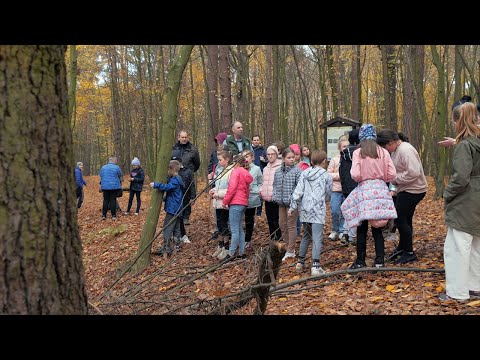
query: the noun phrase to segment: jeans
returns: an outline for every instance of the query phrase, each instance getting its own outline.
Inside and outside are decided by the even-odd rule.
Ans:
[[[299,257],[300,261],[304,262],[309,245],[313,239],[312,252],[312,260],[320,262],[320,256],[323,243],[323,231],[324,225],[317,223],[303,223],[304,229],[304,233],[300,244]]]
[[[239,255],[243,255],[245,251],[245,234],[243,230],[242,224],[243,216],[246,210],[246,206],[240,205],[231,205],[229,208],[229,219],[232,236],[231,235],[231,240],[229,252],[229,256],[233,256],[238,246],[239,249]]]
[[[341,206],[345,198],[342,192],[331,192],[331,203],[332,225],[332,231],[339,233],[345,233],[348,231],[345,227],[345,221],[343,215],[341,211]]]

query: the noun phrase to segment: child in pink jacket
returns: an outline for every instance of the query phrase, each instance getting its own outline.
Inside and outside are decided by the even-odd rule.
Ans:
[[[341,207],[348,228],[357,227],[357,258],[350,268],[354,269],[366,267],[365,259],[366,255],[366,240],[369,220],[372,226],[372,232],[375,242],[375,250],[376,254],[374,267],[384,267],[384,240],[381,227],[390,219],[398,218],[393,201],[386,184],[396,177],[396,171],[388,151],[380,146],[375,142],[376,132],[373,124],[363,124],[359,131],[360,147],[353,154],[352,167],[350,171],[353,180],[358,182],[358,186],[351,192]]]
[[[229,209],[229,218],[231,233],[231,239],[229,253],[225,259],[229,259],[233,256],[238,246],[239,250],[239,254],[240,258],[245,258],[245,234],[242,225],[243,216],[248,205],[248,201],[250,190],[250,184],[253,180],[253,178],[247,169],[250,165],[245,161],[245,157],[241,155],[237,155],[234,161],[235,165],[229,179],[227,191],[223,200],[223,206],[225,209]]]

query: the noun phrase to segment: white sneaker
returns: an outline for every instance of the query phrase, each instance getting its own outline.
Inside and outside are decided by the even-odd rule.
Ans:
[[[214,253],[213,252],[212,257],[216,257],[221,253],[224,248],[220,246],[218,246]]]
[[[286,252],[283,258],[282,257],[282,261],[284,261],[289,258],[294,258],[295,256],[295,251],[293,252]]]
[[[332,231],[328,238],[333,241],[337,240],[339,238],[339,234],[337,232],[333,231]]]
[[[311,270],[311,276],[318,276],[325,273],[325,271],[320,267],[312,267]]]
[[[137,212],[135,212],[134,215],[138,216],[140,214]]]
[[[219,253],[217,257],[219,260],[223,260],[229,253],[229,250],[228,250],[224,248],[223,248],[221,252]]]
[[[191,243],[191,242],[188,237],[187,235],[184,235],[181,239],[182,242],[185,243]]]
[[[303,264],[299,262],[298,262],[295,267],[295,270],[299,272],[303,271],[304,267],[304,264]]]

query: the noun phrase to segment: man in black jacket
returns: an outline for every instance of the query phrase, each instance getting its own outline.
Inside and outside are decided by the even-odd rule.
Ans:
[[[178,141],[174,145],[172,149],[171,158],[175,157],[181,159],[181,163],[186,167],[192,170],[193,174],[199,169],[200,165],[200,158],[198,150],[194,145],[189,142],[188,134],[185,130],[181,130],[178,135]],[[191,212],[191,204],[184,210],[184,224],[189,225],[190,223],[189,219]],[[195,199],[196,195],[195,181],[193,181],[191,189],[191,199]]]
[[[350,131],[348,139],[350,144],[348,147],[341,151],[339,170],[339,174],[342,188],[342,192],[345,198],[357,187],[357,183],[352,178],[350,172],[352,165],[353,152],[358,148],[359,140],[359,129],[357,128]],[[342,242],[347,243],[356,244],[356,228],[351,228],[353,229],[349,229],[347,236],[343,238]]]

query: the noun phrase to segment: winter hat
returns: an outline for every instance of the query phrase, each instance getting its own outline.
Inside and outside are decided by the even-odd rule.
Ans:
[[[292,144],[288,147],[294,151],[295,155],[300,155],[300,148],[298,144]]]
[[[359,133],[359,138],[360,142],[364,140],[370,139],[375,140],[376,138],[376,132],[375,127],[371,124],[365,124],[361,126]]]
[[[77,162],[76,166],[79,167],[83,167],[83,162]]]
[[[219,145],[223,144],[223,143],[227,137],[228,136],[227,133],[220,133],[216,135],[215,139]]]
[[[267,149],[267,154],[269,150],[273,150],[277,155],[278,157],[279,153],[277,146],[273,145],[269,146]]]
[[[135,156],[131,163],[131,165],[133,165],[140,166],[140,162],[138,158],[136,157]]]

